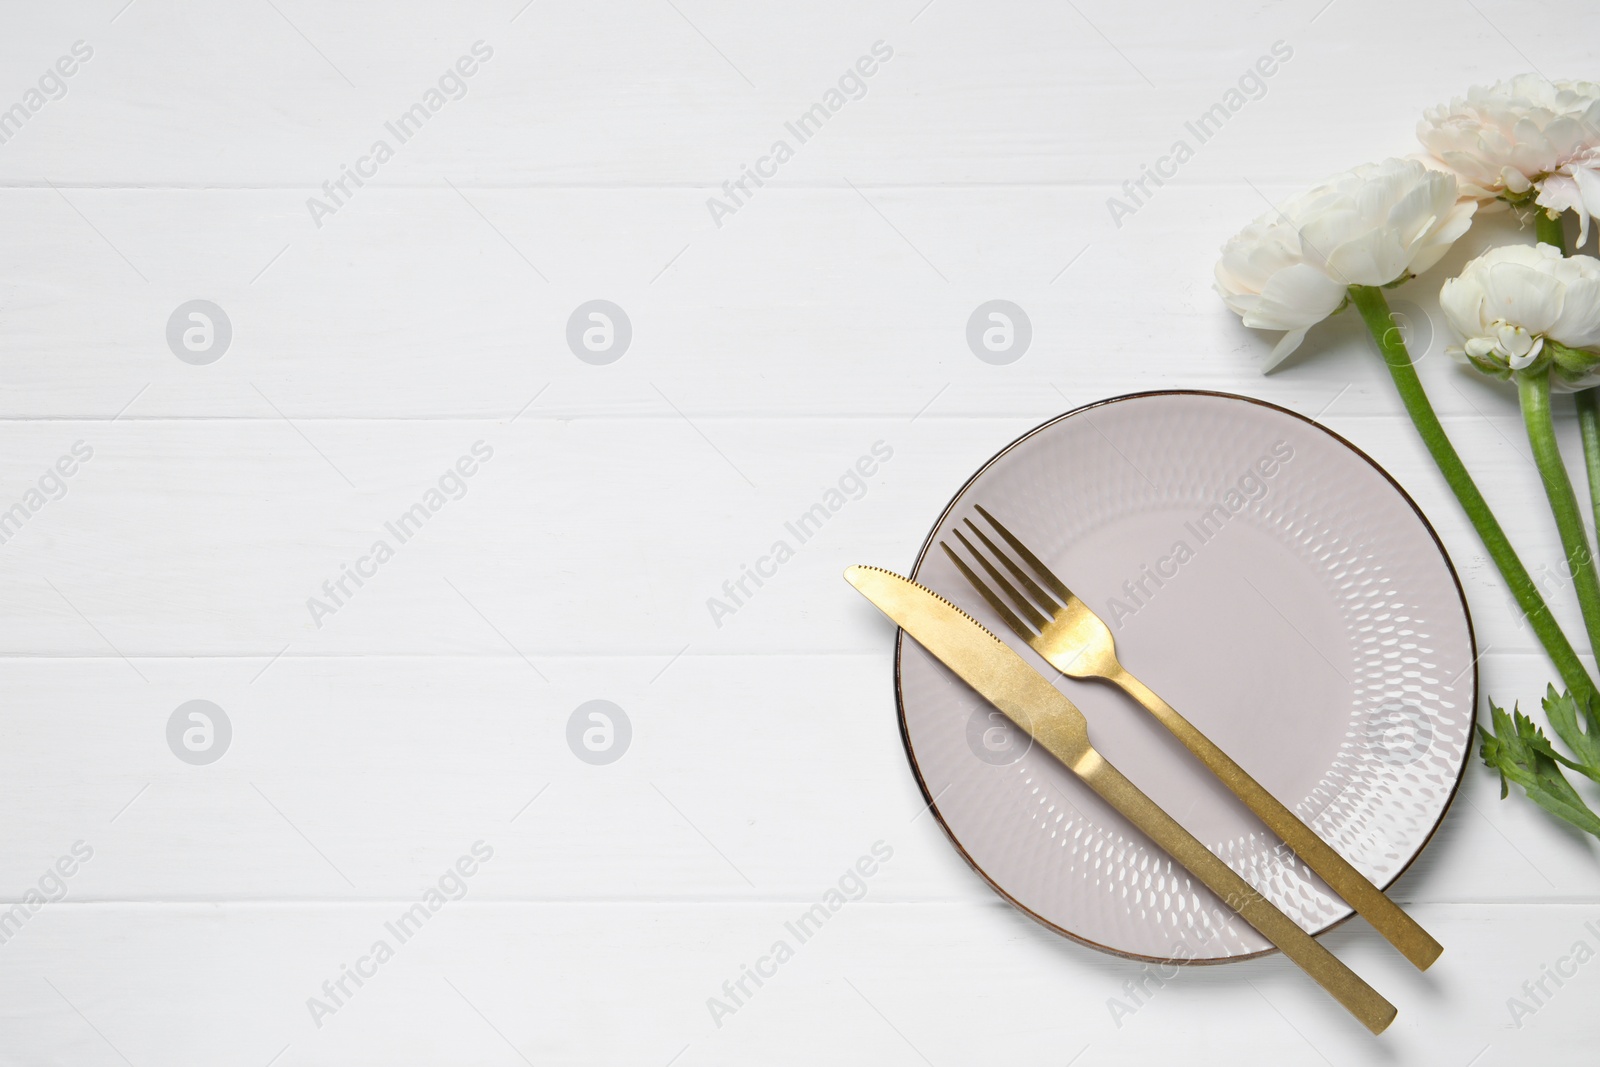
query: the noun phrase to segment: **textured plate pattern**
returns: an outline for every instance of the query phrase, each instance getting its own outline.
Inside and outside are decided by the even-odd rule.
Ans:
[[[1464,600],[1444,550],[1407,496],[1364,456],[1322,427],[1270,405],[1211,393],[1159,393],[1123,398],[1070,413],[1028,434],[996,457],[957,495],[919,557],[915,578],[958,603],[1053,677],[1056,673],[1014,638],[933,545],[981,503],[1015,531],[1112,627],[1123,663],[1179,709],[1379,886],[1391,884],[1423,847],[1454,796],[1470,745],[1476,687],[1474,646]],[[902,641],[897,668],[903,730],[914,767],[946,830],[978,871],[1018,906],[1068,935],[1117,953],[1160,959],[1231,960],[1271,950],[1268,943],[1041,750],[1037,750],[914,642]],[[1313,933],[1329,928],[1351,911],[1132,700],[1108,686],[1060,678],[1059,684],[1084,709],[1096,747],[1247,880]]]

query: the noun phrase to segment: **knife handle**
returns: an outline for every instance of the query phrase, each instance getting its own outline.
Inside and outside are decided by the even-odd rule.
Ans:
[[[1071,765],[1084,782],[1298,965],[1373,1033],[1381,1033],[1394,1019],[1397,1009],[1222,861],[1094,750],[1090,749]]]
[[[1442,953],[1442,946],[1405,912],[1184,717],[1126,670],[1108,678],[1140,703],[1235,794],[1329,886],[1419,969],[1427,969]]]

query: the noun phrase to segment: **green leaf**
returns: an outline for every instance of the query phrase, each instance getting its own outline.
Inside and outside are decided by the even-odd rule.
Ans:
[[[1570,762],[1556,754],[1539,727],[1515,707],[1509,715],[1490,701],[1492,732],[1479,728],[1482,741],[1480,757],[1501,774],[1503,799],[1512,781],[1520,785],[1532,801],[1550,813],[1595,836],[1600,838],[1600,817],[1588,807],[1562,773],[1561,764]]]
[[[1556,757],[1564,764],[1600,782],[1600,715],[1592,700],[1581,701],[1569,692],[1558,695],[1550,685],[1542,704],[1547,717],[1558,736],[1578,758],[1578,763]],[[1582,720],[1580,724],[1580,705]]]

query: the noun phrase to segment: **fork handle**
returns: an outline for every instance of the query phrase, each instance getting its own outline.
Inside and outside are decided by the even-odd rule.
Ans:
[[[1375,1034],[1382,1032],[1396,1016],[1396,1008],[1201,843],[1092,748],[1073,762],[1072,768],[1084,782],[1282,951]]]
[[[1107,678],[1134,698],[1196,756],[1327,884],[1419,969],[1427,969],[1442,953],[1442,946],[1384,893],[1255,780],[1196,727],[1124,668]]]

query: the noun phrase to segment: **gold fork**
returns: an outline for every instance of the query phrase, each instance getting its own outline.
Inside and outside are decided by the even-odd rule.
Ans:
[[[1004,600],[944,541],[939,544],[970,583],[1016,634],[1061,672],[1075,678],[1103,680],[1117,686],[1136,700],[1196,756],[1319,876],[1420,970],[1431,966],[1443,948],[1407,914],[1185,718],[1131,674],[1118,662],[1113,636],[1105,623],[1044,565],[1042,561],[982,506],[976,509],[1027,566],[1021,566],[968,518],[963,522],[1027,593],[1007,579],[958,529],[953,533],[1005,595]]]

